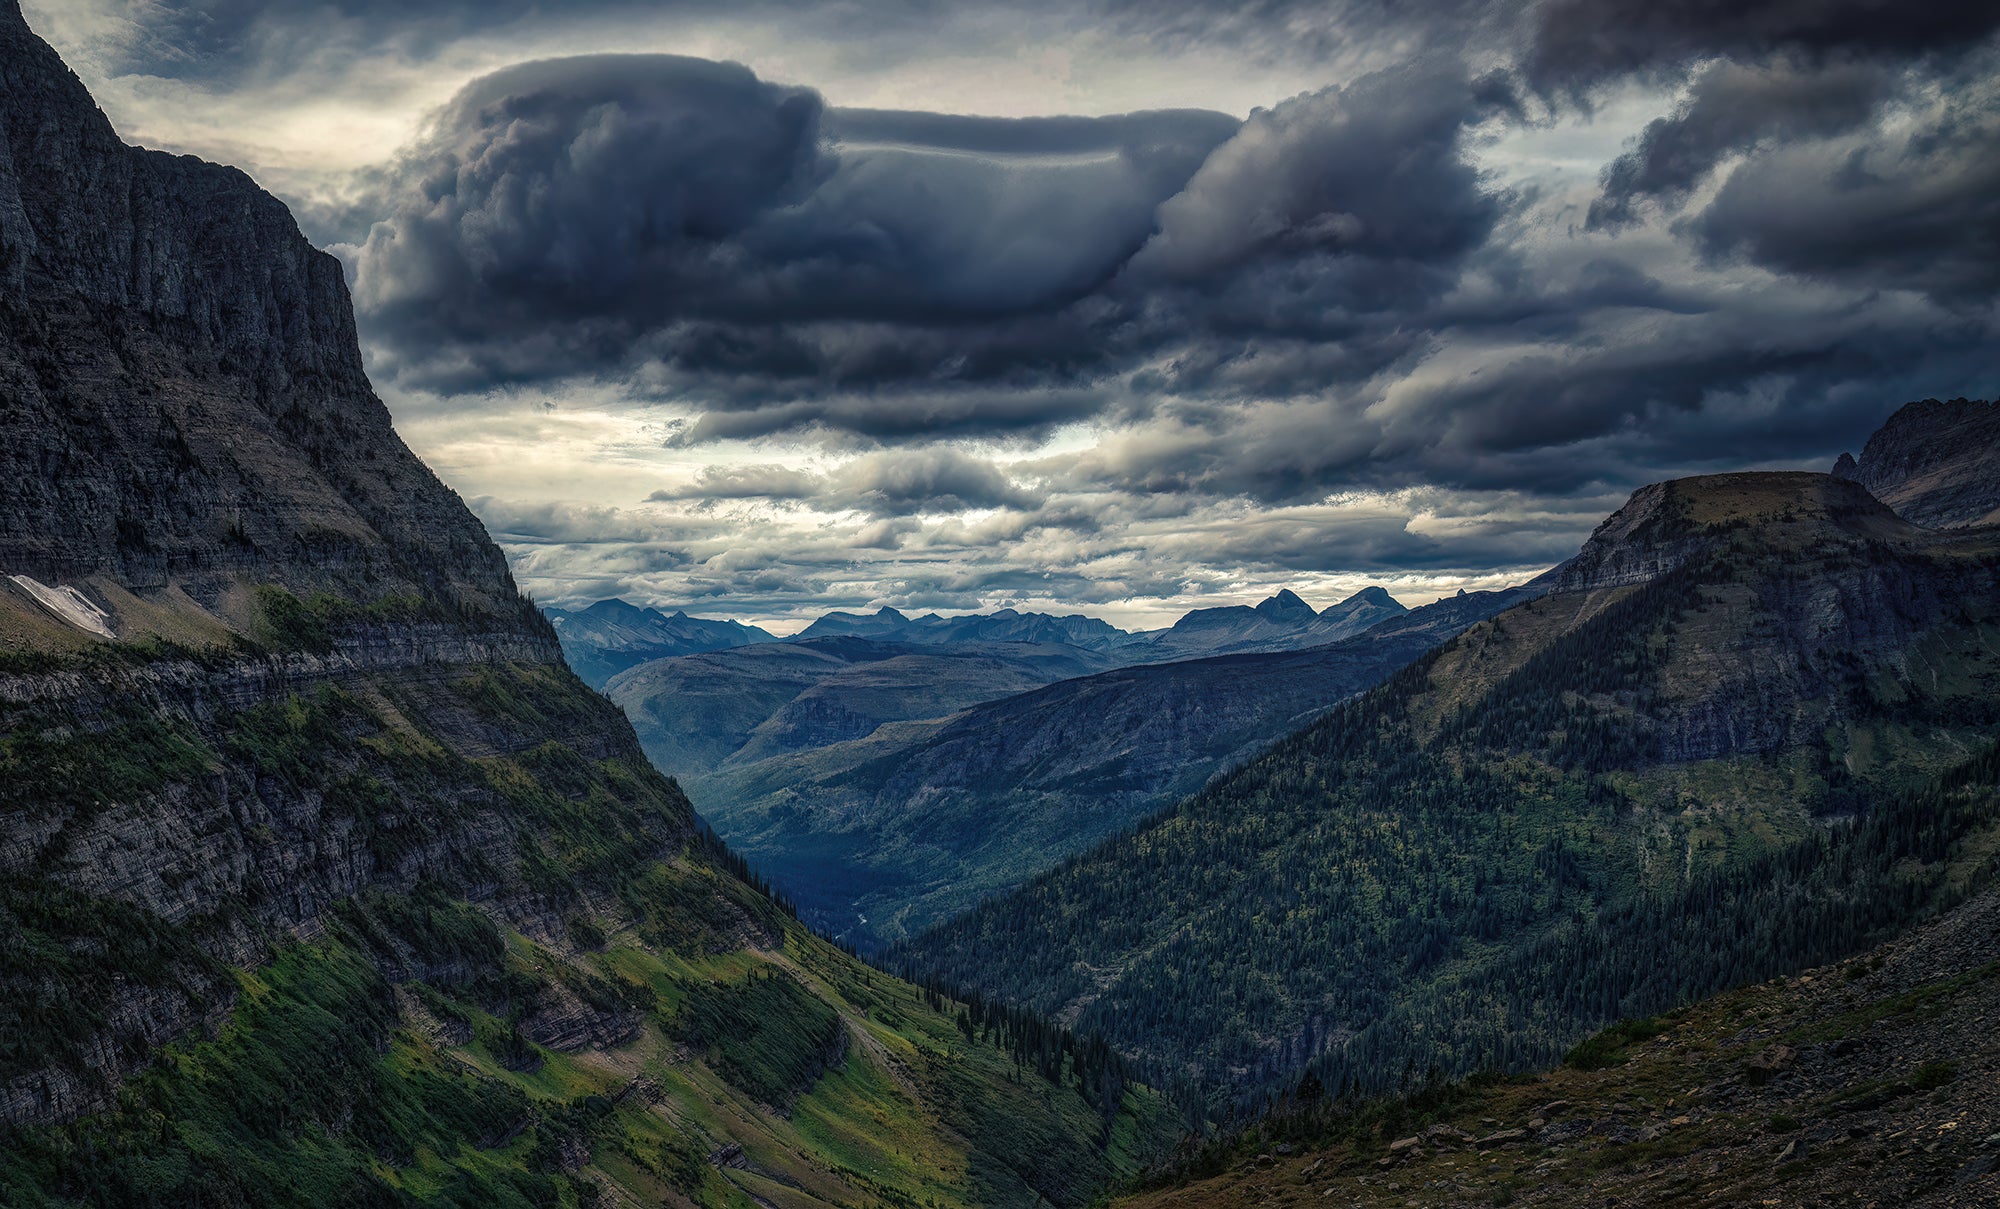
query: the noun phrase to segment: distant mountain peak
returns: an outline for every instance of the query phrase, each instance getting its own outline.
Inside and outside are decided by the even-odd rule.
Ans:
[[[1281,589],[1278,593],[1254,606],[1256,611],[1269,619],[1285,621],[1295,620],[1308,621],[1318,616],[1318,611],[1289,589]]]
[[[1405,609],[1386,589],[1378,585],[1370,585],[1358,591],[1340,603],[1344,605],[1356,603],[1364,603],[1381,606],[1392,606],[1398,609]]]
[[[875,617],[902,621],[908,620],[905,614],[890,606],[883,606],[876,612]]]

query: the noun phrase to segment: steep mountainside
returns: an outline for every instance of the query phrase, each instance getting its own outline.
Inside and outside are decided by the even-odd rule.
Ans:
[[[953,717],[887,726],[849,741],[774,755],[747,747],[713,773],[690,781],[709,821],[786,888],[809,918],[853,943],[875,945],[909,936],[1136,823],[1345,698],[1372,686],[1462,628],[1544,590],[1530,586],[1508,592],[1466,595],[1407,613],[1345,642],[1302,652],[1234,656],[1123,668],[976,705]]]
[[[1177,1176],[1121,1204],[1137,1209],[1345,1205],[1380,1206],[1507,1204],[1531,1206],[1792,1205],[1855,1203],[1964,1206],[2000,1203],[2000,1049],[1990,1023],[2000,1009],[2000,976],[1992,941],[2000,932],[2000,896],[1990,890],[1932,925],[1852,960],[1751,986],[1664,1016],[1622,1023],[1576,1047],[1563,1066],[1547,1074],[1435,1088],[1356,1111],[1307,1094],[1231,1141],[1195,1155]]]
[[[2000,717],[2000,537],[1989,530],[1933,533],[1901,521],[1856,485],[1826,476],[1746,474],[1680,481],[1640,491],[1556,577],[1558,590],[1482,623],[1150,825],[918,939],[904,953],[918,965],[1099,1030],[1156,1070],[1239,1092],[1289,1080],[1309,1064],[1330,1089],[1393,1090],[1408,1073],[1547,1063],[1588,1029],[1785,968],[1836,956],[1922,911],[1935,886],[1902,862],[1935,862],[1993,824],[1989,813],[1915,820],[1890,808],[1987,744]]]
[[[670,615],[620,600],[606,600],[575,610],[551,609],[544,610],[560,642],[567,662],[585,682],[600,690],[617,674],[645,662],[778,640],[760,628],[732,621],[694,618],[679,610]]]
[[[0,21],[0,419],[8,438],[0,444],[0,571],[102,587],[120,636],[175,631],[172,620],[127,607],[122,591],[162,594],[242,624],[255,610],[231,590],[245,571],[304,596],[326,588],[374,604],[420,597],[443,619],[486,624],[547,641],[513,588],[504,560],[461,503],[402,445],[364,376],[340,264],[309,246],[284,208],[238,172],[192,159],[127,149],[56,56],[29,32],[7,0]]]
[[[1868,441],[1858,461],[1844,453],[1832,472],[1835,476],[1860,483],[1905,519],[1923,526],[1937,528],[2000,523],[2000,403],[1959,399],[1944,403],[1934,399],[1911,403],[1898,410]]]
[[[0,1202],[10,1206],[774,1204],[1083,1204],[1106,1179],[1138,1167],[1160,1131],[1158,1100],[1128,1088],[1105,1051],[1024,1019],[975,1043],[942,1000],[869,970],[788,920],[699,829],[682,792],[648,765],[625,719],[565,668],[548,624],[515,592],[503,558],[464,507],[400,443],[362,374],[339,266],[307,245],[281,206],[233,170],[126,148],[12,0],[0,0],[0,485],[0,1098]]]

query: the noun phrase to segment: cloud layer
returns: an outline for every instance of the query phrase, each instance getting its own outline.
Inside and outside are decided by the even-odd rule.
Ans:
[[[1529,572],[1560,557],[1630,488],[1673,473],[1828,462],[1908,397],[1990,393],[2000,266],[2000,9],[1833,0],[1727,5],[1701,0],[1169,3],[649,3],[591,0],[550,18],[543,4],[334,0],[318,6],[84,0],[46,14],[122,113],[199,142],[220,128],[256,128],[254,155],[349,262],[372,368],[412,440],[482,510],[538,593],[566,599],[617,593],[771,619],[837,606],[1083,605],[1132,623],[1292,584],[1323,595],[1381,578],[1415,598]],[[324,166],[329,100],[408,133],[362,168]]]

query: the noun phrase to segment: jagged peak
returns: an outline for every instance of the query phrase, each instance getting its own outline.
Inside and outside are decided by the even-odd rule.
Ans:
[[[2000,403],[1962,398],[1947,400],[1927,399],[1903,405],[1869,438],[1857,459],[1846,458],[1833,469],[1836,476],[1857,481],[1901,516],[1923,527],[1945,528],[1992,523],[2000,512]]]
[[[902,621],[908,620],[907,616],[891,606],[882,606],[874,616],[881,618]]]

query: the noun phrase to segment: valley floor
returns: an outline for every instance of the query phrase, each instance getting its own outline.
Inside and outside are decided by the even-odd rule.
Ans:
[[[1140,1194],[1129,1209],[1206,1209],[1210,1207],[1515,1205],[1520,1206],[1963,1206],[2000,1204],[2000,893],[1989,893],[1902,940],[1845,963],[1734,992],[1655,1020],[1619,1026],[1582,1045],[1564,1068],[1547,1075],[1459,1087],[1356,1122],[1273,1121],[1189,1186]]]

